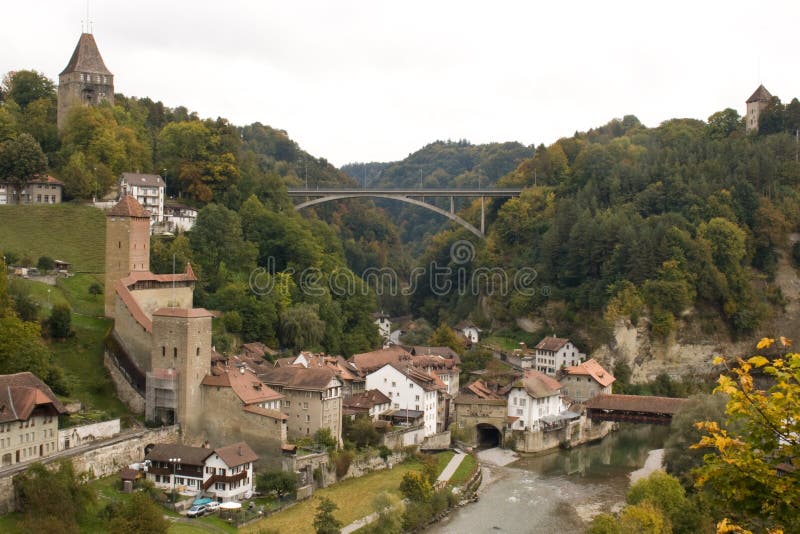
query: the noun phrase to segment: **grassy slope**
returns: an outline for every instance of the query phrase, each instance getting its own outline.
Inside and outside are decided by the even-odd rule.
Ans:
[[[75,271],[99,273],[104,271],[105,237],[105,217],[102,211],[93,207],[68,204],[50,206],[0,206],[0,250],[13,252],[22,257],[28,256],[35,263],[40,256],[46,255],[52,258],[71,262]]]
[[[22,284],[28,292],[40,305],[40,315],[43,320],[49,315],[49,310],[55,303],[69,303],[73,309],[72,324],[75,335],[67,340],[49,340],[48,344],[55,356],[55,362],[63,370],[70,393],[70,399],[81,401],[87,414],[90,418],[104,419],[129,415],[129,411],[117,397],[115,389],[107,372],[103,365],[103,340],[112,322],[103,318],[103,295],[90,295],[88,289],[91,284],[102,281],[95,275],[82,274],[66,279],[61,279],[56,287],[28,280],[14,280],[13,284]],[[80,423],[78,416],[71,422]],[[105,412],[104,416],[98,412]]]

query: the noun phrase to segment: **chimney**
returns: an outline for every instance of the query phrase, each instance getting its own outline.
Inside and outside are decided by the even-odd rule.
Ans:
[[[238,454],[239,456],[243,456],[243,452],[241,444],[238,448]]]

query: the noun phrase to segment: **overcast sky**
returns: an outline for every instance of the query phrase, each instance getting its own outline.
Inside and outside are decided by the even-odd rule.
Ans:
[[[353,161],[395,161],[436,139],[467,139],[474,143],[500,141],[545,144],[627,114],[634,114],[649,127],[676,116],[705,119],[713,112],[732,106],[744,115],[744,102],[761,82],[784,101],[800,95],[800,1],[672,1],[658,2],[536,1],[518,2],[362,1],[131,1],[91,0],[92,29],[106,64],[115,76],[115,90],[130,96],[148,96],[169,106],[183,105],[205,117],[223,116],[240,125],[258,121],[285,130],[302,148],[339,166]],[[76,45],[86,13],[86,0],[28,0],[1,4],[0,71],[35,69],[56,80]]]

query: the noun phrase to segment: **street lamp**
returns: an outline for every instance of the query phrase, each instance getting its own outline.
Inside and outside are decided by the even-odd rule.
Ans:
[[[176,499],[176,471],[177,465],[181,462],[181,458],[170,458],[169,460],[173,467],[172,481],[173,485],[172,494],[172,501],[174,506]]]

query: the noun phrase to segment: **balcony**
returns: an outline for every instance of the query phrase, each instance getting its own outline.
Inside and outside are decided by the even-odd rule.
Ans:
[[[228,483],[228,484],[242,480],[247,479],[248,470],[244,470],[234,475],[229,476],[223,475],[213,475],[203,483],[202,488],[204,492],[206,490],[216,483]]]

